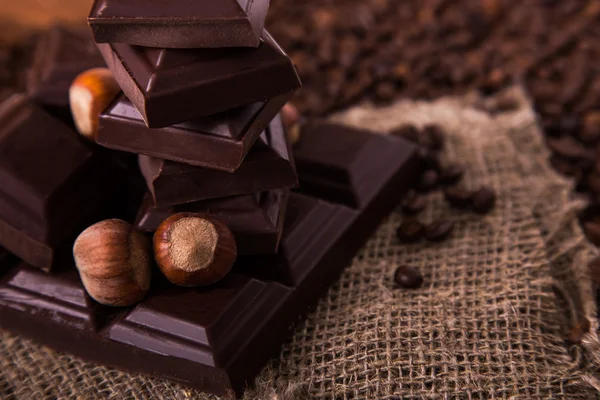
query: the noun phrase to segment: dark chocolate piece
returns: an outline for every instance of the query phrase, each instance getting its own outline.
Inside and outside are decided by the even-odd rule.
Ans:
[[[85,223],[105,213],[111,204],[110,200],[119,189],[122,182],[120,170],[112,161],[92,151],[77,134],[21,95],[14,95],[0,106],[0,205],[0,244],[29,263],[41,268],[50,268],[54,257],[54,249],[74,232],[85,227]]]
[[[258,47],[269,5],[269,0],[204,0],[200,1],[170,0],[167,5],[163,0],[95,0],[88,21],[97,43],[123,43],[150,47],[185,48]]]
[[[54,26],[40,36],[35,47],[32,64],[27,73],[27,92],[35,101],[47,106],[65,108],[69,108],[69,87],[76,76],[87,69],[106,66],[94,42],[88,28],[71,29],[59,26]]]
[[[288,94],[204,118],[160,129],[148,128],[137,110],[123,94],[112,103],[100,117],[99,130],[96,141],[103,146],[114,149],[143,154],[182,163],[230,172],[234,172],[240,165],[246,155],[265,128],[290,98]]]
[[[394,174],[408,163],[415,169],[412,165],[417,163],[416,154],[416,146],[399,137],[387,135],[375,135],[366,131],[331,123],[315,122],[304,125],[299,143],[294,148],[297,169],[300,180],[300,191],[312,194],[332,202],[338,202],[356,208],[361,208],[368,204],[377,193],[376,188],[389,181]]]
[[[198,289],[175,287],[156,275],[149,296],[134,308],[124,309],[104,308],[82,297],[81,287],[62,274],[44,275],[23,265],[12,268],[0,281],[0,326],[50,346],[96,362],[112,365],[131,372],[147,374],[175,381],[221,395],[239,395],[286,337],[295,321],[312,307],[381,221],[395,206],[407,189],[407,183],[415,180],[419,173],[414,157],[405,157],[405,163],[391,174],[389,180],[371,188],[370,200],[358,211],[310,197],[293,193],[289,202],[282,246],[277,256],[245,257],[240,259],[233,273],[214,286]],[[364,166],[377,162],[377,153],[361,160]],[[291,286],[283,286],[273,280],[287,280]],[[265,279],[258,278],[259,274],[264,274]],[[64,290],[68,296],[60,296]]]
[[[291,153],[281,121],[281,116],[277,116],[258,140],[235,173],[230,173],[182,164],[142,155],[139,156],[140,167],[156,205],[162,207],[222,197],[253,193],[275,189],[291,188],[297,186],[297,178]]]
[[[211,115],[234,108],[293,92],[301,86],[300,80],[290,59],[265,30],[258,48],[174,50],[137,47],[124,44],[99,44],[98,46],[123,91],[138,110],[148,126],[154,128],[160,128]]]
[[[284,217],[289,195],[288,190],[275,190],[267,192],[229,197],[163,208],[155,207],[151,195],[147,193],[142,203],[135,225],[138,230],[146,232],[154,232],[164,220],[175,213],[188,212],[208,214],[222,220],[230,229],[235,237],[238,255],[265,254],[272,254],[277,253],[281,236]]]

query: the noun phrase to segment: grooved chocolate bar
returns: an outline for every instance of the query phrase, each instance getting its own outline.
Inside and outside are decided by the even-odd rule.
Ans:
[[[40,268],[49,269],[52,265],[57,247],[92,220],[108,213],[113,195],[122,187],[123,180],[119,168],[109,159],[91,150],[78,135],[58,120],[49,115],[22,95],[14,95],[0,106],[0,195],[0,244],[27,262]]]
[[[269,5],[269,0],[202,0],[198,1],[180,0],[169,0],[168,5],[162,0],[96,0],[88,18],[96,42],[101,43],[110,42],[152,47],[179,48],[257,47],[259,43]]]
[[[215,199],[163,208],[155,207],[151,196],[148,192],[142,202],[135,226],[138,230],[146,232],[154,232],[164,220],[175,213],[188,212],[207,214],[218,218],[226,224],[234,235],[236,242],[238,255],[265,254],[272,254],[277,253],[281,236],[285,212],[287,205],[289,194],[288,190],[271,190],[273,191]]]
[[[282,124],[280,116],[277,116],[259,138],[239,168],[234,173],[230,173],[182,164],[142,155],[139,156],[140,167],[154,200],[156,206],[162,207],[228,196],[260,192],[274,189],[289,188],[297,186],[297,179],[292,156]]]
[[[47,106],[69,109],[69,87],[76,76],[87,69],[106,66],[95,44],[87,27],[75,28],[67,28],[60,26],[54,26],[40,36],[35,47],[32,64],[28,70],[26,84],[28,93],[35,101]]]
[[[148,128],[137,110],[123,94],[117,98],[100,116],[99,129],[96,141],[105,147],[130,152],[138,153],[182,163],[230,172],[235,172],[252,146],[269,123],[290,98],[291,94],[287,94],[196,120],[160,129]]]
[[[270,257],[244,257],[238,260],[233,273],[214,286],[202,288],[185,288],[173,286],[156,273],[149,296],[136,306],[122,309],[102,307],[88,298],[73,270],[47,275],[23,265],[0,267],[0,313],[0,326],[32,338],[40,342],[95,362],[111,365],[126,370],[172,380],[220,395],[240,395],[271,355],[275,352],[300,316],[310,309],[377,226],[383,217],[392,210],[407,191],[407,186],[419,176],[416,147],[398,139],[387,143],[396,149],[399,162],[377,171],[387,177],[375,185],[367,185],[363,192],[365,201],[355,209],[302,194],[292,193],[288,204],[281,247],[278,255]],[[369,152],[369,157],[346,157],[348,169],[359,162],[365,171],[373,170],[370,165],[379,163],[378,154]],[[370,142],[360,135],[371,135],[363,132],[351,139]],[[359,191],[353,188],[346,192],[350,197]],[[350,145],[339,149],[352,149]]]
[[[113,43],[97,45],[123,91],[138,110],[149,128],[159,128],[210,115],[248,104],[278,96],[292,93],[300,88],[301,84],[297,73],[290,59],[265,29],[262,35],[260,45],[256,48],[216,49],[158,49]]]

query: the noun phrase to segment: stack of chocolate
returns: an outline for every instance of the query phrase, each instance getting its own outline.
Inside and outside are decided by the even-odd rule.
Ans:
[[[273,254],[277,252],[290,188],[297,186],[297,177],[279,112],[301,84],[290,59],[263,27],[269,1],[256,1],[243,4],[233,0],[213,2],[175,2],[149,1],[142,3],[104,0],[94,2],[89,20],[94,37],[106,62],[123,92],[101,113],[95,141],[104,147],[139,154],[139,165],[148,187],[136,224],[139,230],[152,233],[167,216],[179,212],[195,212],[214,215],[224,220],[234,233],[238,255]]]
[[[0,245],[19,258],[7,257],[0,248],[0,327],[91,361],[175,381],[218,394],[240,394],[289,333],[297,319],[314,305],[385,217],[393,210],[419,177],[422,166],[415,146],[402,139],[315,121],[305,124],[293,153],[278,111],[301,85],[291,61],[262,26],[268,1],[97,0],[89,21],[100,51],[118,84],[113,92],[102,86],[104,72],[94,69],[70,82],[82,71],[98,65],[98,56],[87,44],[84,33],[57,28],[46,34],[34,54],[27,95],[16,94],[0,106]],[[211,224],[188,224],[180,236],[154,234],[162,240],[182,251],[173,256],[184,264],[197,257],[197,246],[213,224],[219,237],[227,230],[234,237],[238,257],[230,273],[205,287],[182,287],[156,269],[138,231],[151,232],[179,215],[205,216]],[[114,307],[114,288],[105,271],[142,293],[126,306]],[[221,257],[217,239],[208,255],[211,264]],[[106,303],[90,294],[93,289],[108,294]],[[101,111],[98,106],[111,92],[115,95]],[[65,101],[70,101],[73,117],[65,110]],[[300,181],[300,193],[288,191]],[[147,193],[138,195],[138,182]]]

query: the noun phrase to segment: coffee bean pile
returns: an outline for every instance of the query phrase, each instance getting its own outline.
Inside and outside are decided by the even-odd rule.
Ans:
[[[416,185],[415,190],[410,191],[400,206],[400,210],[405,217],[402,223],[397,227],[396,234],[399,241],[406,244],[419,242],[425,239],[430,242],[440,242],[451,236],[454,230],[454,223],[448,220],[440,219],[426,225],[418,220],[417,215],[427,207],[427,194],[437,189],[442,189],[446,200],[452,207],[463,210],[469,210],[476,213],[485,214],[493,210],[496,202],[496,194],[490,187],[482,187],[474,191],[461,187],[460,182],[465,171],[459,164],[443,164],[439,156],[444,147],[446,134],[440,125],[431,124],[419,129],[412,125],[404,125],[390,132],[391,135],[402,137],[418,145],[423,171]],[[394,278],[395,282],[399,285],[406,288],[416,288],[422,284],[423,279],[418,271],[413,267],[402,265],[397,269]]]

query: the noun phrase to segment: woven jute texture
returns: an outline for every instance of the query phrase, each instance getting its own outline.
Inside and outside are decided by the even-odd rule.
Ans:
[[[463,183],[470,189],[490,184],[499,195],[495,211],[485,216],[451,210],[439,193],[432,193],[422,220],[428,222],[441,217],[454,221],[457,227],[452,237],[443,243],[398,244],[394,231],[403,218],[398,212],[390,215],[305,321],[300,323],[279,354],[265,367],[245,399],[447,399],[595,398],[600,387],[596,366],[600,365],[600,342],[596,334],[595,305],[585,266],[596,252],[585,240],[576,222],[576,212],[583,204],[571,198],[571,183],[555,174],[547,164],[548,155],[528,100],[518,86],[505,94],[520,100],[516,110],[493,115],[481,109],[486,102],[474,95],[427,103],[403,101],[385,108],[364,105],[332,117],[335,121],[384,132],[409,121],[419,126],[431,122],[443,125],[449,133],[444,158],[465,165],[467,172]],[[81,399],[208,399],[213,397],[166,382],[88,364],[4,332],[0,334],[0,397],[26,399],[76,398]],[[397,289],[391,277],[398,264],[411,264],[422,272],[426,281],[420,290]],[[585,337],[584,346],[568,346],[563,339],[572,325],[584,315],[592,319],[592,332]]]

